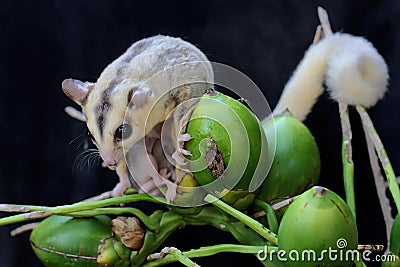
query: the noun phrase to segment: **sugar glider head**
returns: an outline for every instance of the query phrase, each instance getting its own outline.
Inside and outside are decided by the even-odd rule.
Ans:
[[[105,164],[111,169],[115,169],[123,157],[124,149],[128,149],[136,142],[144,136],[144,128],[141,116],[132,116],[131,111],[141,109],[147,104],[152,91],[147,87],[138,87],[122,83],[117,85],[108,86],[104,86],[101,82],[93,83],[72,79],[65,79],[62,84],[62,88],[65,94],[81,106],[85,114],[88,131],[92,140],[98,148]]]

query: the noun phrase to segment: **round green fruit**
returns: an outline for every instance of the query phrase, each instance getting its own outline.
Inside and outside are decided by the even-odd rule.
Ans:
[[[300,121],[291,115],[289,111],[284,113],[264,122],[262,126],[267,137],[275,136],[276,144],[276,148],[272,166],[258,193],[257,197],[265,201],[272,202],[276,201],[299,194],[313,185],[317,183],[320,172],[320,156],[318,148],[314,138],[306,126]]]
[[[251,185],[253,177],[259,162],[264,162],[266,158],[267,148],[267,144],[265,135],[256,116],[244,105],[238,101],[228,96],[221,93],[216,93],[212,95],[206,94],[202,96],[194,110],[187,126],[187,132],[191,135],[192,139],[185,144],[185,148],[193,154],[188,157],[189,161],[189,168],[195,178],[202,187],[208,192],[220,192],[223,196],[223,200],[239,209],[243,209],[251,204],[255,196],[254,192],[249,193],[249,187]],[[265,179],[266,171],[265,173],[262,179]],[[230,192],[224,195],[228,190]]]
[[[89,218],[76,218],[65,216],[59,216],[53,215],[42,221],[32,232],[30,236],[30,242],[35,253],[40,260],[46,267],[73,266],[100,266],[96,261],[98,254],[98,248],[101,244],[101,240],[112,235],[110,225],[111,219],[106,215]]]
[[[351,254],[357,252],[358,238],[356,223],[348,206],[337,194],[323,187],[315,186],[297,197],[287,209],[283,216],[278,232],[278,248],[286,252],[285,257],[287,260],[285,266],[317,267],[328,266],[332,267],[335,266],[339,267],[352,266],[352,257],[356,258],[356,254]]]

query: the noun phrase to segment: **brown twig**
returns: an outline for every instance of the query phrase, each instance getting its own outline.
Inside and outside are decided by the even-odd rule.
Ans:
[[[387,243],[387,250],[389,249],[390,239],[390,234],[394,220],[392,216],[390,202],[386,195],[386,190],[389,184],[385,183],[385,179],[382,174],[382,171],[380,166],[378,157],[376,153],[375,147],[372,139],[367,128],[368,126],[363,122],[363,127],[367,144],[370,162],[373,174],[378,197],[385,224],[386,229]],[[359,107],[360,111],[361,113],[361,109]]]
[[[10,232],[10,234],[13,238],[14,237],[21,234],[26,232],[29,231],[33,230],[39,223],[29,223],[16,228]]]
[[[19,205],[7,204],[0,204],[0,211],[2,212],[19,213],[25,213],[30,211],[31,210],[27,207]]]

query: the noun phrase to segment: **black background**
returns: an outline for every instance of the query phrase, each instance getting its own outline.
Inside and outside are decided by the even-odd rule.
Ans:
[[[385,99],[369,110],[388,152],[396,173],[400,173],[399,103],[400,99],[400,1],[379,1],[213,1],[205,0],[192,3],[185,1],[23,1],[0,0],[0,203],[56,205],[72,203],[110,189],[117,181],[116,174],[99,166],[79,168],[75,160],[82,149],[79,145],[85,140],[85,125],[69,118],[62,109],[73,102],[62,94],[61,85],[63,79],[71,77],[94,82],[104,67],[123,52],[134,41],[160,33],[180,37],[195,44],[208,55],[210,60],[227,64],[244,72],[262,89],[271,106],[275,106],[283,87],[311,41],[318,21],[315,9],[320,4],[329,11],[333,30],[367,37],[383,55],[390,69],[390,87]],[[386,244],[385,232],[367,156],[364,138],[356,111],[351,109],[356,182],[357,217],[360,244]],[[341,136],[337,105],[324,94],[305,123],[315,136],[320,149],[322,161],[321,185],[327,186],[343,196],[340,152]],[[0,227],[0,266],[41,266],[30,249],[27,233],[12,239],[8,233],[14,226]],[[177,232],[166,244],[183,249],[195,248],[202,245],[233,242],[231,237],[211,228],[188,228]],[[220,264],[233,266],[256,265],[253,256],[224,254],[205,259],[199,259],[197,263],[209,266]]]

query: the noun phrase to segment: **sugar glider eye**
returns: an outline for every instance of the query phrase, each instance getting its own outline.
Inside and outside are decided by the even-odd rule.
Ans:
[[[114,137],[117,141],[122,141],[120,140],[126,139],[130,137],[132,133],[132,129],[130,125],[128,124],[122,124],[117,128],[115,132]]]

